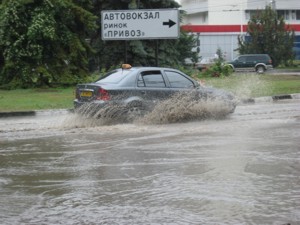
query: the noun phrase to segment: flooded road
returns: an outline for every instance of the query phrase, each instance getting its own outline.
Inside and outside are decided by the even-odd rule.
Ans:
[[[65,112],[42,112],[33,117],[0,118],[0,224],[87,224],[208,224],[300,224],[300,100],[291,100],[274,103],[264,103],[238,106],[235,113],[226,118],[218,120],[212,119],[169,124],[146,124],[140,123],[108,125],[101,125]]]

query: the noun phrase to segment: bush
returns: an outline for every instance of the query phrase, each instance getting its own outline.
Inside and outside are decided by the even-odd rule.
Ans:
[[[233,72],[233,71],[231,67],[227,65],[223,65],[221,61],[222,60],[217,60],[217,62],[207,69],[202,73],[200,74],[204,77],[219,77],[230,76]]]

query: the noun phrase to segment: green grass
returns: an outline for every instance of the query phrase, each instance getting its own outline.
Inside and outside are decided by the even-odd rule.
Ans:
[[[277,95],[286,94],[300,93],[300,76],[280,75],[268,75],[246,74],[234,74],[229,77],[221,78],[204,78],[206,86],[212,86],[231,91],[240,98],[246,98]],[[0,112],[13,111],[27,111],[32,110],[55,109],[67,109],[73,107],[74,92],[74,88],[50,88],[48,89],[31,89],[5,90],[0,90]]]
[[[247,74],[234,74],[229,77],[221,78],[204,78],[207,86],[212,86],[232,91],[234,93],[239,97],[244,98],[267,96],[286,94],[300,93],[300,76],[292,75],[269,75]]]
[[[72,108],[73,106],[74,93],[74,88],[50,88],[48,89],[29,89],[7,90],[0,90],[0,112],[11,111],[23,111],[36,110],[51,109]]]

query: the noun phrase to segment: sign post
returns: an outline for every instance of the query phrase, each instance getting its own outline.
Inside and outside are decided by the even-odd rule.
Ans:
[[[151,39],[175,39],[179,38],[179,18],[178,9],[157,9],[153,10],[127,10],[101,11],[101,22],[102,40],[128,40]]]

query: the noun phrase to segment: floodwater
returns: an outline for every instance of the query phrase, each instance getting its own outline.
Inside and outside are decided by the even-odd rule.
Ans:
[[[289,100],[276,103],[263,103],[238,106],[234,114],[220,119],[214,118],[172,123],[151,123],[151,116],[146,121],[138,121],[133,123],[105,125],[89,118],[84,118],[65,112],[41,112],[35,117],[0,118],[0,224],[46,224],[188,224],[300,224],[300,100]]]

